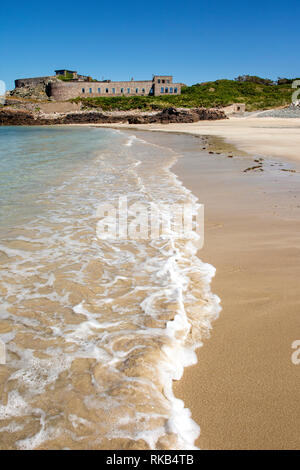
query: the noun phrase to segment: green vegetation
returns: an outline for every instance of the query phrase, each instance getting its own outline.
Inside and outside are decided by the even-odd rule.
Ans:
[[[55,77],[62,81],[69,82],[67,81],[72,81],[74,78],[72,73],[67,72],[66,75],[58,75]],[[92,82],[97,82],[98,80],[91,77],[87,77],[87,81]]]
[[[66,75],[57,75],[56,79],[57,78],[60,79],[60,80],[68,82],[69,81],[73,80],[73,74],[67,72]]]
[[[291,103],[291,98],[293,90],[291,86],[292,79],[281,79],[277,82],[257,77],[242,76],[234,80],[219,80],[212,82],[198,84],[188,87],[182,87],[182,95],[170,95],[155,97],[151,96],[117,97],[106,97],[84,98],[79,97],[69,101],[80,102],[87,108],[100,108],[105,111],[114,110],[125,110],[138,109],[146,111],[149,110],[158,110],[170,107],[177,107],[190,108],[202,106],[207,107],[215,107],[226,106],[235,103],[246,103],[246,111],[262,110],[287,105]]]

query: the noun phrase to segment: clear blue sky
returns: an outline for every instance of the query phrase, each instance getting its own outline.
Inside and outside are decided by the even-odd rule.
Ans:
[[[15,0],[1,7],[0,46],[1,61],[0,78],[6,82],[9,89],[13,88],[13,79],[52,74],[54,69],[67,68],[101,79],[108,78],[113,80],[150,79],[153,74],[173,74],[175,80],[189,84],[220,78],[233,78],[241,74],[252,74],[275,79],[279,76],[300,77],[299,56],[299,30],[300,0],[266,0],[238,1],[234,0],[209,2],[200,0],[143,1],[128,1],[116,0],[112,2],[98,0],[80,1],[23,1]]]

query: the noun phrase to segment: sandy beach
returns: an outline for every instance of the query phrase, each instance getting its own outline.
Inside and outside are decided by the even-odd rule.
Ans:
[[[185,400],[185,405],[191,409],[193,418],[202,428],[197,444],[202,449],[295,449],[300,447],[299,425],[300,411],[298,400],[300,368],[291,363],[291,343],[300,338],[300,299],[299,290],[300,268],[300,165],[295,162],[263,157],[260,169],[244,172],[255,165],[256,155],[286,156],[295,160],[300,156],[296,148],[300,141],[298,120],[246,120],[147,127],[162,130],[222,136],[250,154],[228,158],[228,144],[223,147],[224,155],[211,154],[203,150],[203,140],[196,137],[153,133],[141,133],[145,139],[181,150],[185,155],[172,169],[180,179],[205,205],[205,246],[198,254],[201,259],[216,266],[217,272],[211,289],[221,298],[222,310],[220,317],[214,324],[211,336],[198,351],[198,364],[186,369],[182,380],[175,384],[175,395]]]
[[[104,4],[94,1],[80,9],[55,1],[49,6],[46,2],[18,3],[16,9],[5,8],[1,28],[3,70],[0,79],[0,450],[97,450],[101,465],[122,465],[140,470],[146,465],[201,466],[204,451],[249,450],[300,450],[300,112],[299,29],[300,2],[210,2],[201,1],[162,3],[153,11],[123,2]]]
[[[7,349],[7,362],[1,366],[2,428],[1,449],[192,449],[195,445],[201,449],[300,449],[299,427],[300,411],[298,400],[300,366],[292,363],[292,343],[300,338],[300,239],[300,163],[295,143],[299,142],[299,120],[233,118],[227,121],[155,126],[114,126],[126,132],[88,128],[96,126],[63,126],[18,129],[6,128],[5,155],[9,144],[14,150],[17,142],[24,153],[10,152],[17,162],[27,157],[27,173],[20,176],[8,158],[1,198],[16,211],[9,211],[2,228],[1,265],[2,283],[0,289],[6,311],[0,327]],[[149,203],[149,196],[174,204],[195,199],[185,188],[189,189],[205,207],[205,244],[197,256],[185,251],[184,239],[178,242],[180,258],[171,265],[170,275],[162,277],[161,273],[174,255],[174,245],[152,246],[147,240],[130,244],[124,240],[124,255],[120,257],[120,241],[99,240],[95,235],[95,214],[100,204],[119,193]],[[191,330],[185,328],[183,337],[175,331],[171,341],[165,332],[180,304],[173,301],[182,293]],[[184,356],[174,354],[190,341],[193,348],[192,362],[181,362]],[[42,144],[47,139],[56,160],[49,163],[48,146],[43,153]],[[36,150],[33,161],[26,145],[34,137]],[[167,394],[171,388],[191,412],[180,408],[173,394]],[[38,163],[41,191],[32,180]],[[8,181],[19,183],[17,192],[5,190]],[[221,300],[222,311],[217,321],[218,299],[211,295],[210,288]],[[212,268],[199,260],[216,267],[216,275],[210,287]],[[204,342],[197,352],[198,361],[195,365],[194,345]],[[170,361],[165,361],[165,351],[169,351]],[[189,275],[189,288],[184,287]]]
[[[235,145],[240,150],[249,153],[250,155],[259,154],[270,157],[277,157],[287,159],[300,160],[300,119],[296,118],[284,118],[286,119],[274,118],[240,117],[231,117],[230,119],[217,121],[201,121],[193,123],[183,124],[159,124],[135,125],[129,127],[142,130],[146,130],[170,132],[177,132],[203,136],[215,136],[223,138],[225,142]],[[127,124],[114,125],[108,124],[107,127],[129,128]],[[107,125],[101,125],[102,128]]]

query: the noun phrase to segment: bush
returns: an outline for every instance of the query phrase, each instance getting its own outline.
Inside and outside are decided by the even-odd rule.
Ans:
[[[203,83],[196,84],[189,87],[183,87],[181,95],[167,95],[155,97],[154,96],[106,97],[85,98],[79,97],[69,101],[80,102],[87,108],[100,108],[105,111],[116,110],[129,110],[136,109],[144,111],[159,110],[170,107],[187,108],[201,107],[202,106],[207,108],[228,106],[234,103],[245,103],[248,111],[267,109],[290,104],[293,90],[290,81],[270,86],[270,80],[254,77],[254,80],[226,80],[226,79]]]

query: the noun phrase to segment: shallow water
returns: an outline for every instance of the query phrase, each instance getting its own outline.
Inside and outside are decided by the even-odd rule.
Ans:
[[[181,400],[175,398],[172,389],[172,381],[181,377],[184,367],[196,362],[195,350],[209,330],[211,322],[219,312],[218,298],[210,293],[210,283],[215,268],[201,262],[197,256],[197,240],[175,236],[172,231],[155,239],[98,239],[97,234],[97,210],[101,203],[117,204],[120,197],[126,197],[129,206],[136,202],[161,208],[166,204],[196,203],[194,196],[182,186],[170,169],[179,156],[173,150],[115,130],[91,128],[0,128],[0,194],[1,198],[0,245],[0,296],[0,339],[7,345],[6,365],[0,365],[0,449],[84,449],[111,448],[192,449],[200,430]]]

